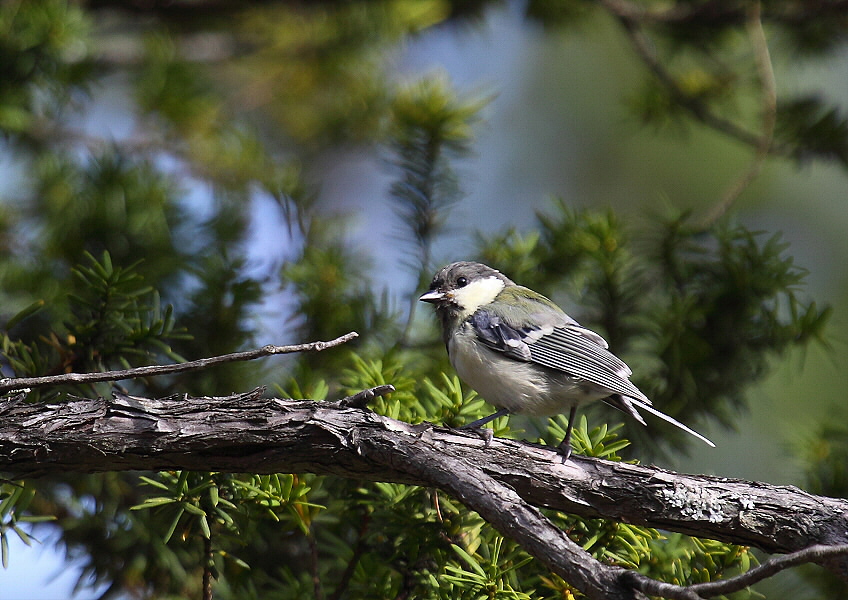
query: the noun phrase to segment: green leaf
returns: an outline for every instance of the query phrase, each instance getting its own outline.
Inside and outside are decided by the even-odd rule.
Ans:
[[[154,498],[148,498],[143,501],[143,503],[130,507],[130,510],[136,510],[149,509],[178,502],[177,499],[169,497],[156,497]]]
[[[475,573],[482,577],[487,575],[476,559],[459,546],[452,543],[451,547],[468,566],[473,569]]]
[[[221,556],[232,562],[242,568],[249,570],[251,569],[250,565],[243,560],[225,551],[222,550],[218,552]]]
[[[602,536],[602,532],[598,531],[592,536],[587,539],[582,545],[583,549],[588,551],[600,538]]]
[[[8,331],[15,327],[19,323],[29,317],[39,312],[45,307],[45,300],[37,300],[13,316],[6,322],[5,329]]]
[[[0,516],[5,519],[14,508],[19,499],[23,493],[24,487],[16,485],[11,485],[12,489],[10,494],[0,502]]]
[[[54,521],[58,519],[58,517],[54,515],[26,515],[17,518],[17,522],[39,523],[44,522]]]
[[[621,450],[631,445],[631,441],[623,439],[621,440],[615,441],[604,445],[603,452],[603,457],[604,457],[616,454]]]
[[[215,512],[221,520],[225,523],[230,526],[234,525],[235,522],[231,515],[227,512],[216,506]]]
[[[145,476],[140,476],[139,479],[143,482],[147,484],[158,488],[169,492],[171,488],[170,488],[165,484],[159,481],[150,478]]]
[[[224,498],[218,497],[218,505],[215,507],[220,510],[222,506],[228,509],[237,509],[237,506],[232,502]]]
[[[207,513],[203,509],[190,502],[185,501],[181,503],[182,508],[186,511],[192,514],[205,517]]]
[[[12,525],[12,528],[18,536],[21,541],[27,546],[31,546],[33,539],[24,531],[16,525]]]
[[[211,532],[206,515],[200,517],[199,521],[201,529],[205,538],[210,540],[211,536]]]
[[[173,535],[176,529],[184,511],[181,507],[175,514],[170,525],[163,538],[163,542],[167,544]]]

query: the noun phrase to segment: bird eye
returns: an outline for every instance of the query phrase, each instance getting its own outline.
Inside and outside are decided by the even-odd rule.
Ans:
[[[458,287],[463,287],[467,285],[469,280],[465,277],[459,277],[456,281],[457,288]]]

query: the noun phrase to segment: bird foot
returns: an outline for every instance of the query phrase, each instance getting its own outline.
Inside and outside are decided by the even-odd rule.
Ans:
[[[572,453],[572,448],[569,440],[567,444],[565,441],[558,446],[557,450],[561,458],[562,465],[563,464],[567,463]]]
[[[468,433],[478,436],[484,441],[484,447],[488,449],[494,437],[494,432],[492,429],[483,427],[473,423],[469,424],[458,427],[449,427],[447,428],[459,434],[464,435]]]
[[[494,431],[492,429],[483,427],[474,427],[464,426],[459,429],[472,432],[478,435],[484,442],[484,448],[489,448],[493,439],[494,435]]]

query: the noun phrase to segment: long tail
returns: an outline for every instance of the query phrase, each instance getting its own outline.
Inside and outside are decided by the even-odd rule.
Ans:
[[[628,414],[636,419],[644,425],[646,425],[645,421],[636,411],[633,407],[634,405],[640,409],[645,411],[679,428],[702,441],[712,447],[716,447],[712,441],[678,421],[672,417],[654,408],[649,404],[639,399],[618,395],[605,399],[606,403]]]

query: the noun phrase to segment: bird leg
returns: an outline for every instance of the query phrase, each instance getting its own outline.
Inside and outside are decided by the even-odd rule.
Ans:
[[[496,412],[480,419],[476,420],[471,423],[464,425],[459,428],[461,430],[473,430],[485,441],[485,447],[489,446],[493,437],[493,430],[489,429],[483,429],[483,426],[496,419],[509,414],[508,409],[501,409]]]
[[[571,442],[573,426],[577,408],[576,405],[571,407],[565,436],[558,448],[563,457],[562,462],[566,464],[572,452]]]
[[[501,409],[496,412],[492,414],[462,426],[458,429],[478,429],[492,421],[496,419],[509,414],[509,411],[506,409]]]

